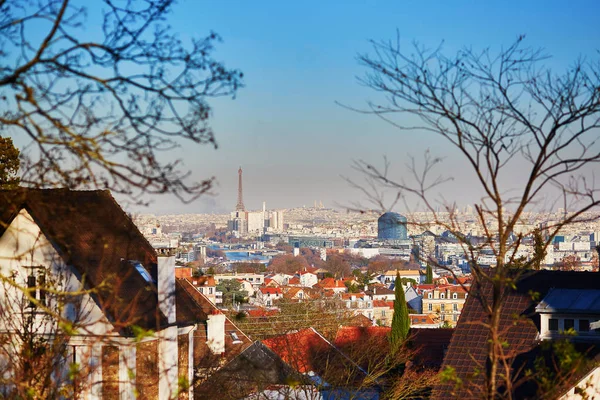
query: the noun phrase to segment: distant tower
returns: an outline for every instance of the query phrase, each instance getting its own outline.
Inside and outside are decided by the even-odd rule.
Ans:
[[[236,207],[236,211],[245,211],[245,208],[243,202],[242,181],[242,171],[241,166],[238,171],[239,178],[238,185],[238,199]]]

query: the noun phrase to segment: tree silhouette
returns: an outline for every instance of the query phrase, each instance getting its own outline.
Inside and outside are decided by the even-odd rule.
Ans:
[[[450,56],[445,55],[441,46],[430,50],[417,44],[408,50],[400,45],[400,40],[373,42],[373,55],[358,56],[368,71],[362,82],[384,96],[383,102],[369,102],[366,112],[375,114],[404,132],[433,135],[459,153],[473,176],[472,182],[485,194],[474,206],[475,221],[483,233],[483,239],[475,244],[463,233],[468,229],[458,216],[456,205],[441,198],[443,207],[439,208],[435,194],[451,177],[436,174],[443,159],[426,151],[422,164],[413,159],[408,164],[410,179],[398,180],[392,178],[390,166],[386,159],[382,168],[361,160],[354,166],[367,177],[372,188],[382,187],[396,192],[393,198],[415,200],[430,213],[432,219],[425,224],[414,221],[408,222],[426,230],[431,223],[451,233],[461,247],[471,269],[475,283],[490,282],[493,294],[490,298],[478,298],[485,312],[489,338],[484,376],[486,398],[496,399],[500,387],[510,396],[513,378],[506,349],[511,339],[501,332],[500,320],[507,294],[518,278],[515,274],[515,265],[522,261],[519,250],[526,235],[516,235],[514,231],[530,211],[548,204],[554,206],[558,203],[570,211],[563,219],[546,224],[543,245],[537,251],[540,256],[556,234],[567,225],[589,219],[586,213],[600,205],[598,190],[586,169],[600,160],[597,144],[600,121],[600,63],[579,58],[563,73],[556,73],[543,64],[547,56],[542,50],[525,47],[522,35],[513,44],[495,53],[488,48],[481,51],[465,48]],[[496,267],[488,271],[477,264],[478,254],[485,249],[492,250]],[[369,200],[384,210],[391,208],[382,201],[381,190],[374,190]],[[519,179],[515,179],[515,167],[520,169]],[[530,268],[523,268],[521,274],[531,273]]]
[[[101,21],[91,21],[99,30],[83,29],[91,25],[87,18],[87,2],[74,0],[47,0],[33,1],[7,0],[0,3],[0,128],[30,141],[28,153],[22,155],[23,169],[22,183],[27,185],[110,189],[133,197],[145,193],[172,193],[184,200],[190,200],[209,190],[212,180],[193,181],[179,160],[166,160],[160,154],[189,142],[216,146],[214,135],[207,122],[211,112],[207,99],[218,96],[233,95],[241,85],[242,74],[236,70],[230,70],[212,57],[213,45],[220,39],[215,33],[188,41],[181,40],[166,21],[173,5],[173,0],[134,0],[121,3],[103,0]]]

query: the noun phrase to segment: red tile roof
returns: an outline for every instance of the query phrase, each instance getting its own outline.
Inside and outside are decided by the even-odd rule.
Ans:
[[[262,294],[270,294],[275,295],[282,294],[282,289],[279,287],[260,287],[259,290],[260,290]]]
[[[317,283],[318,287],[319,286],[326,289],[339,288],[346,288],[345,284],[341,281],[340,280],[336,280],[333,278],[326,278]]]
[[[373,300],[373,307],[386,307],[392,309],[394,308],[394,301],[380,300]]]
[[[296,284],[294,285],[299,285],[301,282],[299,278],[298,277],[294,277],[290,279],[289,278],[288,284],[292,285]]]
[[[299,331],[262,340],[263,343],[282,358],[285,362],[301,373],[316,372],[320,369],[322,361],[319,357],[319,353],[325,353],[329,351],[332,346],[325,338],[312,328],[308,328]]]
[[[370,326],[365,327],[361,326],[341,326],[338,330],[334,342],[337,347],[342,347],[354,344],[357,342],[372,340],[375,338],[384,338],[386,342],[392,327]]]

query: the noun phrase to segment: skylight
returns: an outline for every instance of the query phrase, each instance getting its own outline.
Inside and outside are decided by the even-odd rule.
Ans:
[[[138,261],[130,261],[131,264],[135,267],[138,272],[144,279],[147,283],[154,283],[154,282],[151,276],[142,264]]]

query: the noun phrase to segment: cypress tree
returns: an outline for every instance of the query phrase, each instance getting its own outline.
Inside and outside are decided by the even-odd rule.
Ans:
[[[407,338],[410,326],[410,321],[408,313],[408,308],[406,303],[404,290],[398,271],[397,274],[395,284],[395,290],[394,313],[391,326],[390,341],[392,349],[397,349],[400,344]]]
[[[426,269],[426,273],[425,284],[432,284],[433,282],[433,275],[431,266],[428,262]]]

